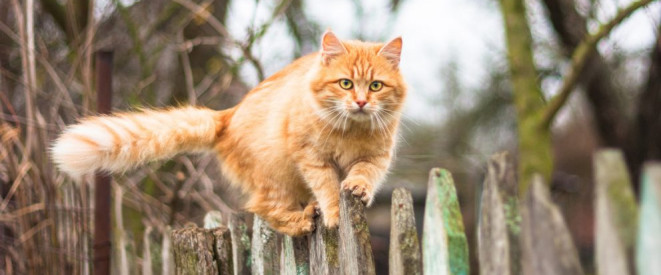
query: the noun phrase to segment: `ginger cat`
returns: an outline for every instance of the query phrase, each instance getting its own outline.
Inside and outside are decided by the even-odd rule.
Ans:
[[[75,177],[100,169],[111,172],[121,172],[148,161],[169,158],[179,153],[188,152],[215,151],[220,161],[222,170],[232,183],[239,186],[249,198],[245,207],[265,220],[277,231],[290,235],[302,235],[314,230],[314,214],[317,207],[322,211],[325,227],[337,227],[339,220],[339,188],[348,189],[369,205],[387,172],[393,156],[397,129],[406,92],[406,86],[398,68],[402,44],[401,37],[384,44],[355,41],[341,41],[329,30],[321,37],[321,51],[300,58],[258,85],[236,106],[227,110],[217,111],[204,108],[190,107],[146,111],[84,118],[80,123],[68,127],[55,143],[52,149],[53,159],[61,170]]]

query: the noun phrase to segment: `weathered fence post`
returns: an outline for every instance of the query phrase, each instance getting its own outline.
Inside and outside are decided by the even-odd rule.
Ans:
[[[341,274],[375,274],[374,261],[370,241],[370,236],[364,211],[365,207],[360,198],[352,195],[350,190],[342,190],[340,197],[340,206],[339,245],[341,253],[340,262],[340,268]]]
[[[281,270],[280,274],[289,275],[305,275],[310,274],[310,269],[309,265],[310,257],[308,249],[308,236],[298,237],[283,236],[282,240],[281,263]]]
[[[638,211],[635,198],[632,189],[629,174],[622,153],[617,150],[599,150],[594,157],[595,183],[595,216],[596,220],[595,233],[596,270],[598,274],[605,275],[634,274],[633,265],[633,256],[638,218]]]
[[[480,206],[480,217],[478,227],[478,250],[480,266],[480,274],[491,274],[514,275],[521,273],[520,247],[520,227],[521,217],[518,210],[518,188],[516,180],[516,170],[507,152],[503,152],[492,156],[488,163],[488,169],[483,188]]]
[[[398,188],[393,191],[392,197],[391,214],[390,249],[389,250],[389,274],[394,275],[411,275],[422,274],[422,261],[416,226],[411,193],[403,188]]]
[[[548,188],[543,182],[542,176],[536,175],[533,179],[527,194],[519,209],[522,217],[521,227],[522,263],[523,273],[533,275],[553,275],[557,274],[570,275],[584,274],[578,259],[578,255],[560,212],[551,200]]]
[[[192,227],[172,231],[173,250],[175,261],[175,274],[233,274],[232,252],[231,245],[231,235],[228,229],[223,227],[212,229],[208,229]]]
[[[245,220],[252,214],[242,213],[237,213],[229,216],[228,223],[232,238],[232,248],[234,272],[235,275],[246,275],[251,274],[250,264],[251,256],[251,239],[248,233],[248,227]]]
[[[257,216],[255,216],[253,223],[253,230],[251,254],[251,262],[252,274],[259,275],[264,275],[279,274],[280,270],[280,248],[282,236],[269,227],[267,223]]]
[[[339,234],[338,229],[328,229],[323,224],[323,217],[318,217],[316,220],[316,229],[310,237],[309,247],[310,257],[310,274],[331,275],[335,275],[340,274],[339,251]]]
[[[637,256],[636,263],[638,274],[645,275],[661,274],[661,239],[659,235],[661,231],[661,163],[655,163],[653,164],[647,164],[644,169],[642,180],[642,184],[640,222],[638,233],[637,248],[636,252]]]
[[[423,266],[425,274],[442,274],[465,275],[469,274],[468,253],[468,247],[461,213],[451,173],[443,169],[435,168],[430,171],[424,218],[425,217],[423,228]]]
[[[162,268],[162,275],[170,275],[174,274],[174,263],[172,247],[172,230],[169,225],[164,228],[163,233],[163,237],[161,250]]]
[[[111,175],[98,171],[94,175],[95,182],[94,207],[94,249],[93,253],[94,259],[94,263],[93,267],[95,275],[102,275],[111,274],[111,218],[110,214],[111,196]],[[111,113],[112,85],[112,65],[113,53],[109,51],[99,51],[96,55],[96,64],[97,86],[97,107],[99,114],[107,114]]]

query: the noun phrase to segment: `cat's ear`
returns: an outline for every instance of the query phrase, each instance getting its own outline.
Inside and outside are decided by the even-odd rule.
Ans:
[[[387,60],[396,68],[398,68],[400,61],[401,52],[402,46],[402,37],[398,37],[393,39],[387,43],[379,50],[378,55],[382,56]]]
[[[345,53],[346,53],[346,49],[332,31],[328,30],[322,35],[321,44],[321,51],[322,63],[326,65],[334,58]]]

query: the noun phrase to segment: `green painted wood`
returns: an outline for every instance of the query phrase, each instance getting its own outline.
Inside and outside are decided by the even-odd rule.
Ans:
[[[269,227],[267,223],[260,218],[255,216],[253,223],[253,230],[251,252],[251,267],[253,275],[272,275],[279,274],[280,270],[280,249],[282,235],[279,234]]]
[[[223,218],[221,213],[222,212],[213,210],[206,213],[203,220],[203,227],[207,229],[211,229],[224,226],[222,222]]]
[[[389,275],[411,275],[422,274],[422,259],[416,226],[411,193],[407,190],[403,188],[397,188],[392,193],[391,216],[390,246],[389,251]]]
[[[637,243],[636,254],[636,265],[639,275],[656,275],[661,274],[661,192],[661,163],[656,163],[652,164],[647,164],[644,169],[642,180],[642,184],[640,220]]]
[[[520,235],[520,228],[521,218],[518,208],[518,188],[516,180],[516,170],[507,151],[492,156],[488,163],[488,168],[481,197],[479,222],[477,231],[478,237],[478,253],[480,265],[480,274],[495,274],[510,275],[521,274]]]
[[[442,274],[465,275],[469,273],[469,264],[467,240],[464,231],[464,227],[461,213],[453,180],[450,172],[443,169],[435,168],[430,171],[424,218],[423,235],[423,269],[425,274]]]
[[[519,207],[522,219],[521,225],[522,265],[523,274],[548,275],[579,275],[584,274],[578,258],[578,254],[560,211],[551,200],[549,187],[544,184],[541,176],[535,176],[526,196]]]
[[[333,275],[340,274],[339,247],[339,233],[337,228],[331,229],[326,228],[323,224],[323,217],[321,216],[315,219],[316,230],[311,234],[309,243],[310,263],[310,274],[329,275]]]
[[[232,237],[232,246],[234,273],[236,275],[246,275],[251,274],[251,238],[246,221],[253,215],[246,213],[235,213],[230,216],[228,220],[228,224]]]
[[[365,206],[360,198],[352,195],[350,190],[342,190],[340,196],[340,214],[339,237],[339,246],[341,254],[339,257],[341,274],[364,274],[371,275],[375,274],[374,260],[371,247],[369,230],[367,224],[365,213]]]
[[[306,236],[300,237],[296,237],[284,236],[282,240],[281,263],[281,270],[280,274],[291,275],[306,275],[310,274],[308,243],[308,239]]]
[[[595,248],[597,273],[601,275],[620,275],[633,274],[633,256],[638,220],[638,208],[623,155],[618,149],[599,150],[594,157],[595,183],[595,235],[596,241]]]

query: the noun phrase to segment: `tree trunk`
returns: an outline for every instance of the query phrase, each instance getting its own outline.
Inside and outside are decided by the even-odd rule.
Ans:
[[[553,164],[551,150],[550,131],[542,124],[542,117],[545,103],[537,77],[537,72],[533,61],[532,46],[532,39],[526,16],[525,0],[500,0],[501,8],[504,16],[509,63],[517,116],[519,141],[518,152],[518,164],[519,196],[523,196],[526,192],[534,174],[538,173],[543,177],[545,182],[549,182]]]

